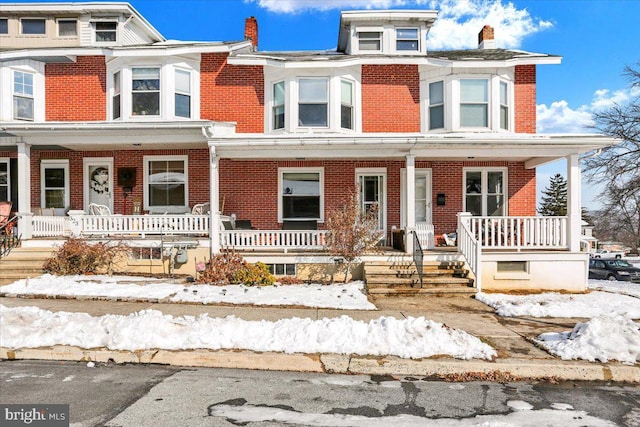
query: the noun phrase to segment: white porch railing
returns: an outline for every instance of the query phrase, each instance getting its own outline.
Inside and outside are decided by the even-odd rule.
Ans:
[[[31,227],[32,237],[68,237],[70,234],[70,217],[54,216],[32,216],[31,219],[32,224]]]
[[[480,292],[482,288],[482,263],[481,259],[482,255],[482,244],[477,238],[475,233],[471,229],[471,221],[473,218],[469,213],[458,213],[458,219],[457,242],[459,252],[464,256],[470,269],[473,273],[475,277],[475,286]]]
[[[419,222],[415,224],[415,229],[417,237],[423,250],[429,250],[434,248],[435,244],[434,226],[431,224],[423,222]]]
[[[178,215],[114,215],[104,216],[86,215],[78,216],[80,223],[80,233],[85,236],[98,235],[139,235],[143,237],[146,235],[187,234],[207,235],[209,232],[209,215]]]
[[[529,217],[468,217],[468,221],[470,232],[481,243],[483,248],[488,249],[568,249],[567,232],[567,217]]]
[[[241,249],[277,249],[286,251],[290,249],[323,249],[325,245],[327,231],[323,230],[289,230],[285,231],[277,230],[225,230],[220,232],[220,243],[222,247]]]

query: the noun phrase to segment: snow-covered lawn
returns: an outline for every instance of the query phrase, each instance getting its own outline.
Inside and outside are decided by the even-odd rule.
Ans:
[[[55,276],[46,274],[40,277],[20,280],[8,285],[0,287],[0,292],[15,294],[58,296],[67,296],[165,299],[170,302],[186,302],[206,304],[220,303],[233,304],[271,305],[283,306],[290,305],[323,308],[362,310],[376,310],[376,306],[368,301],[363,291],[364,283],[360,281],[343,284],[325,285],[311,284],[259,287],[249,287],[241,285],[220,286],[198,285],[187,286],[161,280],[127,276]]]
[[[588,282],[588,289],[599,290],[633,296],[640,298],[640,283],[635,283],[623,281],[614,281],[600,280],[590,279]]]
[[[33,307],[8,308],[0,305],[0,346],[12,348],[30,348],[57,345],[68,345],[90,348],[104,347],[115,350],[164,349],[241,349],[290,353],[327,353],[373,355],[394,355],[405,358],[422,358],[437,355],[448,355],[462,359],[490,359],[496,355],[495,350],[475,337],[463,331],[455,330],[422,317],[399,320],[391,317],[381,317],[367,323],[344,316],[338,318],[314,320],[297,318],[283,319],[275,322],[265,321],[246,321],[233,316],[222,318],[212,318],[207,315],[174,317],[155,310],[146,310],[126,316],[120,315],[108,315],[93,317],[85,313],[52,312]]]

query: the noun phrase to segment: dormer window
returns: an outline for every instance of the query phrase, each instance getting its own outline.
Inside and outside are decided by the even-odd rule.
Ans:
[[[118,23],[114,21],[109,21],[103,22],[99,21],[95,23],[95,42],[116,42],[117,38],[117,27]]]
[[[420,51],[419,40],[419,32],[417,28],[396,28],[396,51]]]
[[[44,35],[46,32],[46,23],[45,19],[23,18],[21,21],[21,34],[26,35]]]
[[[358,32],[358,49],[361,51],[382,51],[382,33],[377,31],[365,31],[363,32]]]
[[[484,79],[460,79],[460,127],[488,127],[488,80]]]
[[[77,19],[58,19],[57,21],[58,33],[58,37],[77,37]]]

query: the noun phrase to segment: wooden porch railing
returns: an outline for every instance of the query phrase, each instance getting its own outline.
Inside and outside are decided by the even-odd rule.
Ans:
[[[465,258],[468,265],[475,278],[475,286],[480,292],[482,289],[482,245],[471,228],[471,222],[473,218],[469,213],[458,213],[458,219],[457,240],[458,250]]]
[[[37,216],[35,215],[31,217],[32,235],[34,237],[68,237],[70,234],[70,217],[56,216]]]
[[[468,223],[471,234],[481,243],[483,248],[488,249],[568,249],[567,232],[567,217],[480,217],[473,217],[469,216]]]
[[[102,216],[90,215],[78,216],[81,223],[81,234],[86,236],[97,235],[139,235],[143,237],[149,235],[183,234],[208,235],[209,231],[209,215],[177,215],[116,215]]]
[[[316,250],[323,249],[325,245],[327,231],[323,230],[289,230],[285,231],[279,230],[225,230],[220,232],[220,243],[222,247],[226,247],[238,249],[277,249],[286,251],[290,249],[311,249]]]

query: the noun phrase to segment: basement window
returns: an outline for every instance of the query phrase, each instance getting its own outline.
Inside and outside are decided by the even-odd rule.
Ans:
[[[497,273],[528,273],[529,266],[527,261],[497,261]]]
[[[162,249],[159,247],[131,247],[130,258],[133,260],[162,260]]]
[[[296,264],[288,263],[274,263],[272,264],[267,264],[270,273],[275,276],[296,276]]]

